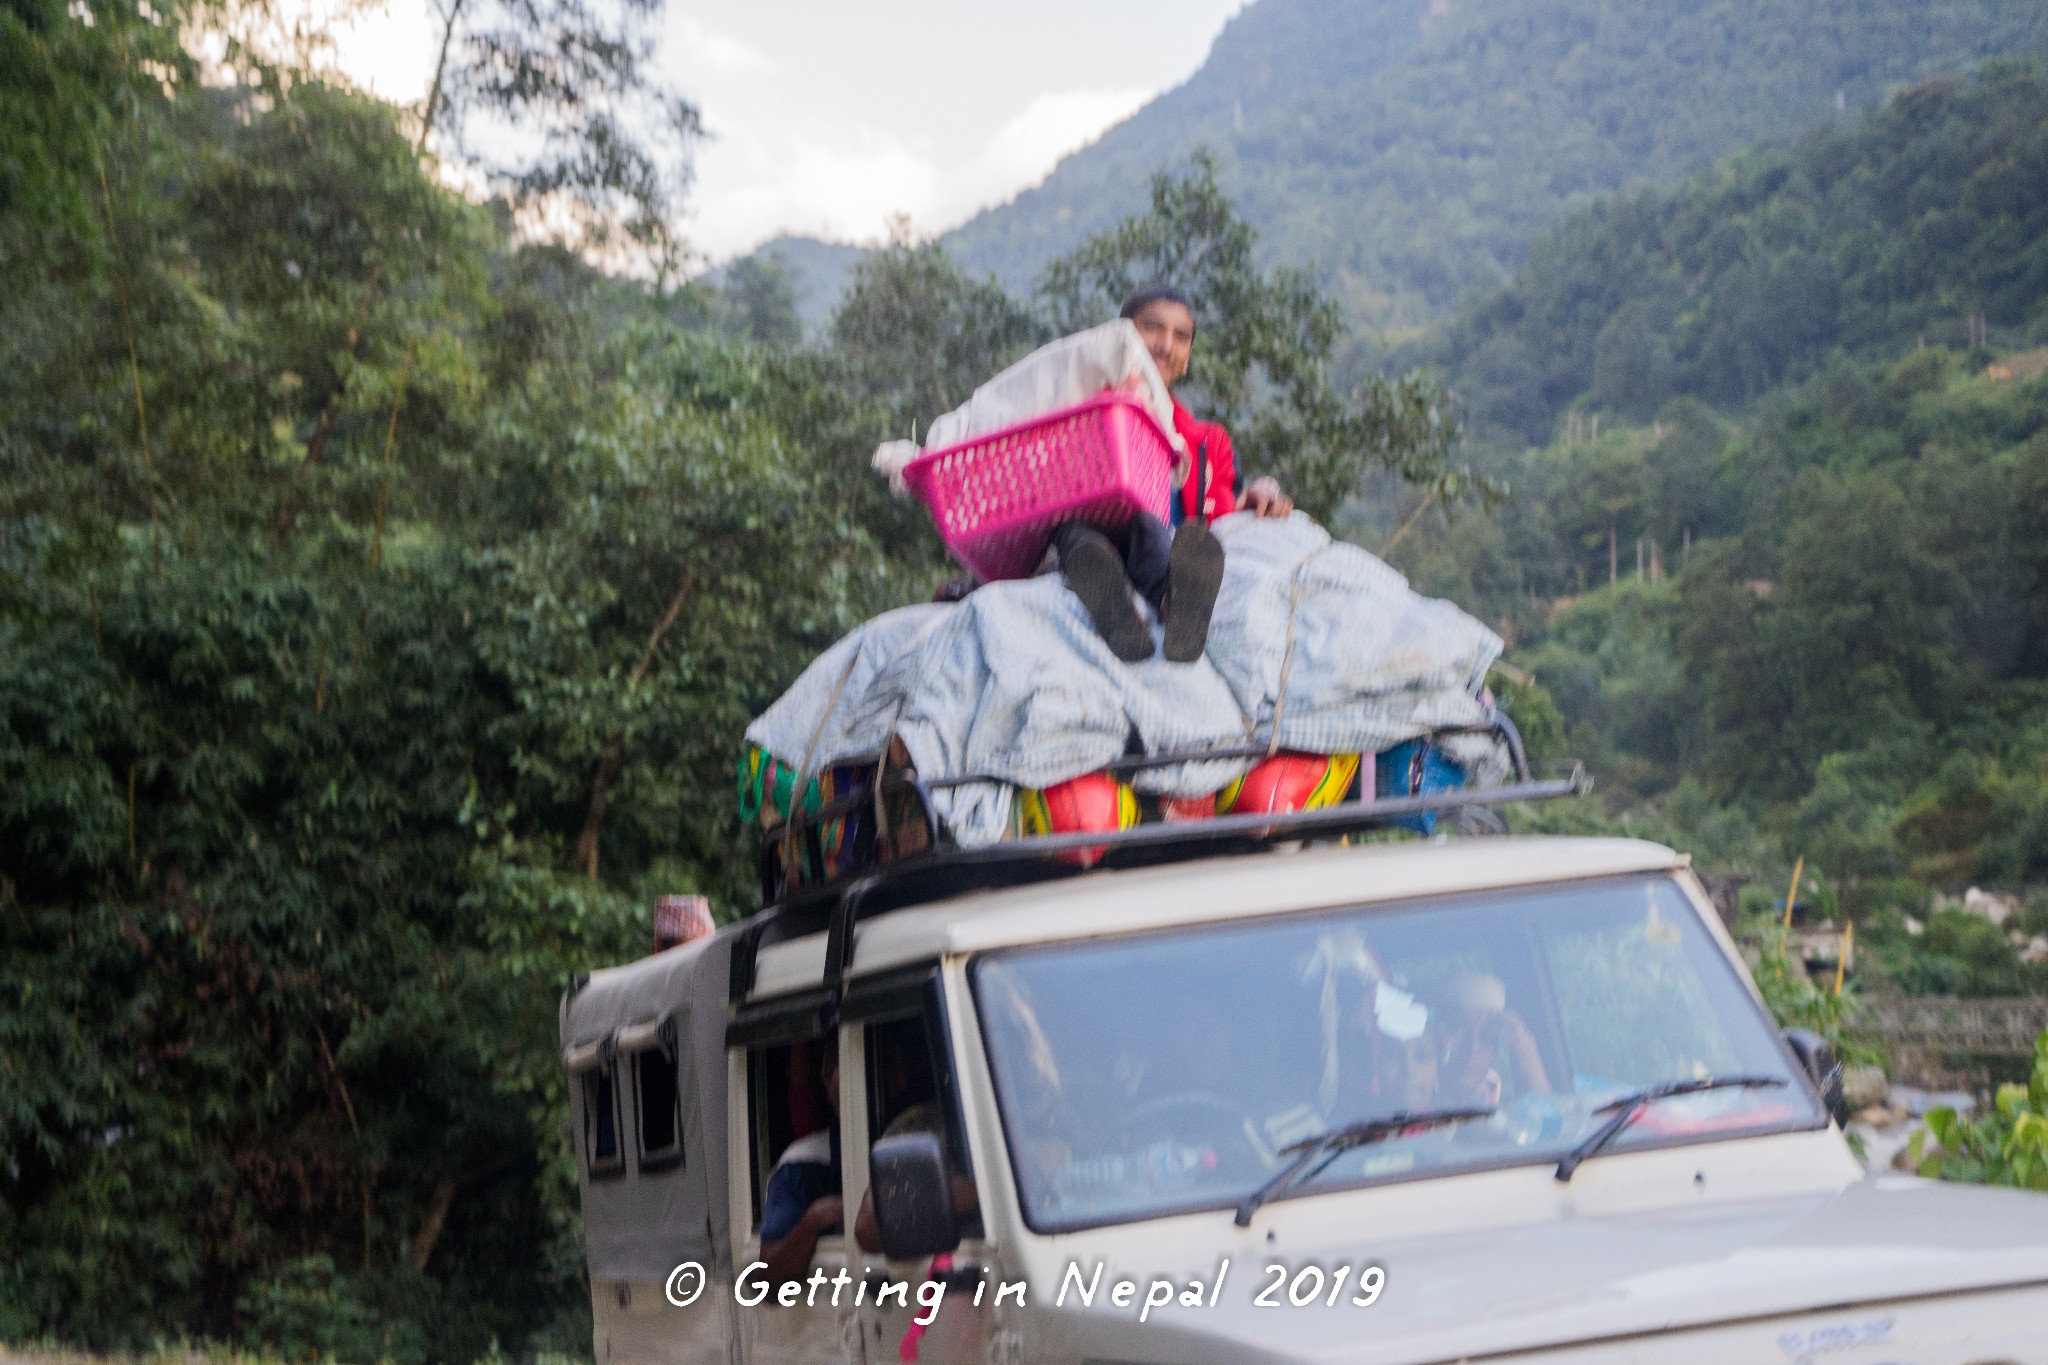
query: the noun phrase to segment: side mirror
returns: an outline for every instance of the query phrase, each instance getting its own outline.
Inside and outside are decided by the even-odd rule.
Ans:
[[[930,1133],[909,1133],[877,1141],[871,1156],[873,1207],[884,1256],[894,1261],[919,1259],[954,1250],[962,1240],[954,1202],[951,1173],[940,1138]]]
[[[1848,1113],[1844,1090],[1844,1068],[1832,1049],[1820,1035],[1809,1030],[1793,1028],[1784,1030],[1781,1036],[1813,1082],[1831,1116],[1838,1126],[1846,1126]]]

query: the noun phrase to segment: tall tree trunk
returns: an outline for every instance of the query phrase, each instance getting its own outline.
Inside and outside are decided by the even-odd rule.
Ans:
[[[415,150],[417,154],[424,152],[442,102],[442,93],[446,64],[458,22],[466,0],[455,0],[444,18],[444,27],[433,77],[422,118],[422,124]]]
[[[589,880],[596,881],[599,875],[599,841],[612,787],[622,771],[627,754],[627,745],[623,731],[611,736],[593,777],[586,815],[573,852],[573,861]],[[625,696],[628,701],[650,670],[660,643],[675,622],[693,586],[693,575],[686,571],[671,602],[652,630],[641,655],[627,682]]]
[[[280,548],[295,527],[305,496],[304,484],[311,471],[320,464],[340,414],[340,407],[347,388],[347,372],[345,366],[327,395],[302,460],[295,473],[293,487],[279,513],[272,535],[273,548]],[[356,321],[346,332],[346,348],[349,361],[353,361],[358,351],[361,332],[381,281],[382,262],[375,262],[365,280]]]
[[[416,1273],[423,1273],[441,1234],[458,1188],[458,1183],[453,1174],[444,1172],[437,1180],[421,1228],[412,1241],[410,1251],[411,1266]]]
[[[272,534],[272,548],[281,546],[293,530],[302,509],[304,497],[303,483],[309,472],[323,461],[325,451],[339,416],[340,402],[346,385],[339,381],[329,393],[324,403],[295,478],[294,486],[280,510]]]

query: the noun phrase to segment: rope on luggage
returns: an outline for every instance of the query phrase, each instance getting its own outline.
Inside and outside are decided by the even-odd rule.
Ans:
[[[1290,599],[1284,648],[1271,725],[1271,735],[1266,757],[1270,759],[1279,753],[1281,726],[1284,715],[1295,644],[1299,604],[1303,593],[1302,575],[1308,566],[1336,542],[1329,542],[1304,558],[1296,567],[1291,577]]]
[[[796,816],[804,801],[804,796],[813,777],[811,766],[821,739],[845,687],[861,657],[861,650],[856,648],[851,654],[831,692],[810,738],[798,769],[791,797],[791,808],[785,815],[783,843],[789,866],[795,868],[798,851],[796,844]]]

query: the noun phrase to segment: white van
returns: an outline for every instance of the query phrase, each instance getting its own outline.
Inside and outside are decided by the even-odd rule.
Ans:
[[[1822,1050],[1775,1030],[1730,939],[1681,855],[1636,841],[1499,838],[1257,851],[892,905],[868,882],[806,914],[787,906],[694,944],[581,979],[562,1004],[599,1363],[705,1362],[1453,1362],[2048,1362],[2048,1197],[1864,1172],[1831,1119]],[[844,1227],[826,1230],[793,1288],[771,1288],[760,1265],[764,1197],[791,1148],[829,1182],[833,1148],[846,1226],[866,1200],[887,1254],[864,1252]]]

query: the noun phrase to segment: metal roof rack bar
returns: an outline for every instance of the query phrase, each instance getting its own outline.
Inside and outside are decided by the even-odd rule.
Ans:
[[[799,930],[791,915],[807,921],[826,910],[839,974],[849,953],[853,918],[970,889],[948,874],[976,874],[995,886],[1087,870],[1054,864],[1084,850],[1114,867],[1251,850],[1276,843],[1371,832],[1418,817],[1584,794],[1592,787],[1582,765],[1574,764],[1567,778],[1535,780],[1519,735],[1504,715],[1483,725],[1438,728],[1422,738],[1464,733],[1493,733],[1510,755],[1515,779],[1505,785],[1339,804],[1310,811],[1224,815],[1202,820],[1149,823],[1125,830],[1075,832],[1008,839],[968,849],[949,844],[936,814],[933,792],[1000,779],[977,775],[927,780],[907,771],[892,772],[798,815],[764,839],[760,866],[764,922],[746,947]],[[1131,756],[1108,766],[1121,773],[1205,761],[1261,759],[1273,753],[1270,745]],[[836,875],[826,854],[825,828],[841,820],[832,860],[845,859]],[[746,989],[750,960],[735,974],[735,991]]]
[[[1388,826],[1406,817],[1581,795],[1592,790],[1583,766],[1575,764],[1570,775],[1561,779],[1515,783],[1492,788],[1466,789],[1424,796],[1381,798],[1368,804],[1347,802],[1319,809],[1275,814],[1257,813],[1218,816],[1206,820],[1142,825],[1123,830],[1030,836],[972,849],[949,849],[935,856],[951,866],[998,863],[1093,849],[1116,850],[1224,842],[1247,837],[1265,843],[1368,832]]]
[[[853,956],[855,930],[864,913],[888,884],[958,868],[995,869],[1041,865],[1078,850],[1115,851],[1172,848],[1196,857],[1209,847],[1249,844],[1255,846],[1370,832],[1409,817],[1587,794],[1593,785],[1582,764],[1574,763],[1568,776],[1560,779],[1511,783],[1497,787],[1338,805],[1309,811],[1221,816],[1210,820],[1146,825],[1117,831],[1079,832],[1021,838],[973,849],[940,849],[830,885],[804,888],[762,914],[735,949],[730,986],[731,1003],[738,1008],[752,988],[754,959],[766,940],[797,930],[797,922],[822,912],[827,939],[824,1017],[836,1018],[837,999]],[[924,794],[922,784],[901,778],[903,788]],[[886,904],[867,912],[885,913]]]

